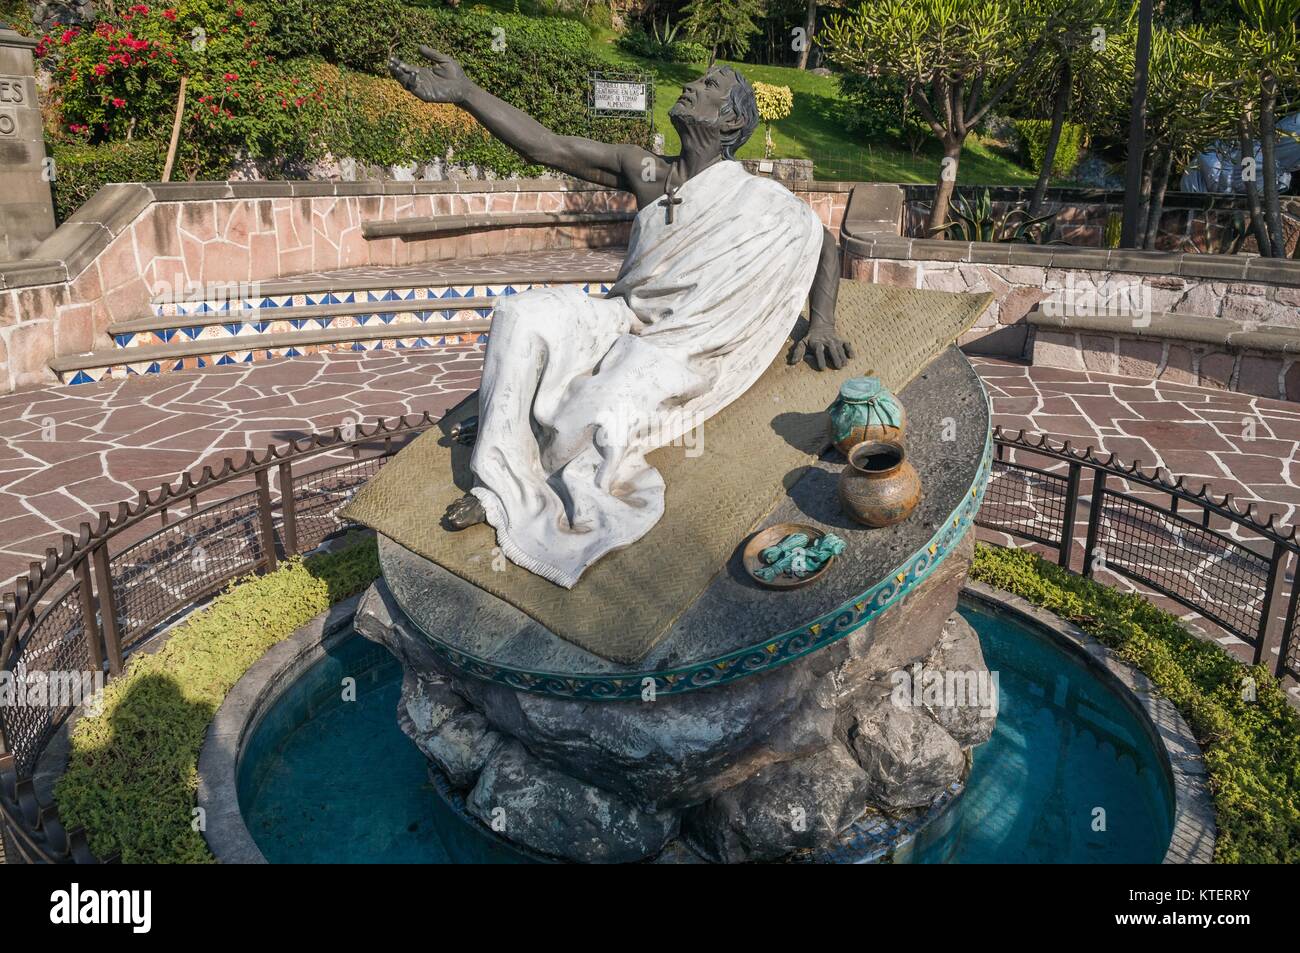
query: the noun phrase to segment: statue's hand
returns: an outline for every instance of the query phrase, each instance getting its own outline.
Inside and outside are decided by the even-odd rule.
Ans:
[[[432,65],[426,68],[414,67],[395,57],[389,58],[389,73],[409,91],[425,102],[459,104],[464,98],[469,82],[459,64],[453,59],[423,44],[418,50]]]
[[[803,360],[809,354],[819,372],[825,370],[828,364],[835,369],[843,368],[854,354],[851,344],[838,337],[832,330],[813,329],[794,346],[790,354],[789,363],[796,364]]]

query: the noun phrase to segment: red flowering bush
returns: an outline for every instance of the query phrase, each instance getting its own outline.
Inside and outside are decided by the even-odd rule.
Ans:
[[[300,154],[310,151],[304,130],[319,124],[316,118],[294,113],[325,108],[321,92],[277,64],[267,32],[269,20],[256,6],[236,0],[187,0],[160,5],[138,3],[88,28],[56,29],[42,37],[35,53],[52,68],[63,127],[74,136],[94,142],[139,138],[166,139],[170,134],[182,75],[189,78],[181,136],[183,167],[228,163],[236,150],[256,157],[287,148]]]

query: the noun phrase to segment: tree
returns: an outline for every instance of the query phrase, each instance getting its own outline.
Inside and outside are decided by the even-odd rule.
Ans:
[[[1150,58],[1153,26],[1153,0],[1140,0],[1139,6],[1133,94],[1131,103],[1125,183],[1125,196],[1121,237],[1121,247],[1131,248],[1137,246],[1140,226],[1139,220],[1142,210],[1142,190]]]
[[[1028,72],[1019,87],[1024,92],[1014,97],[1035,115],[1048,114],[1051,123],[1039,174],[1028,210],[1031,215],[1039,215],[1044,204],[1067,116],[1081,107],[1086,110],[1092,106],[1092,95],[1099,84],[1112,81],[1111,60],[1106,54],[1108,45],[1115,42],[1115,35],[1123,30],[1119,0],[1090,0],[1066,11],[1070,15],[1059,22],[1059,28],[1048,36],[1043,55]],[[1038,5],[1045,20],[1054,12],[1050,3]]]
[[[728,49],[735,58],[742,57],[749,49],[750,37],[759,30],[754,21],[765,14],[765,0],[693,0],[683,9],[688,17],[685,26],[689,33],[710,48],[710,67],[715,63],[720,49]]]
[[[1206,49],[1212,36],[1203,26],[1179,30],[1153,25],[1142,149],[1133,151],[1138,170],[1136,184],[1126,196],[1135,206],[1130,222],[1133,234],[1127,247],[1155,248],[1165,195],[1175,174],[1188,163],[1198,148],[1222,135],[1223,122],[1205,108],[1219,80],[1206,71],[1210,60]],[[1110,35],[1087,95],[1090,108],[1088,116],[1091,133],[1112,143],[1127,142],[1137,57],[1137,23],[1132,23],[1121,33]]]
[[[818,5],[818,0],[808,0],[806,14],[804,30],[803,45],[799,53],[797,68],[801,70],[806,70],[812,44],[812,39],[816,25]]]
[[[1210,124],[1202,141],[1220,140],[1238,143],[1238,170],[1246,195],[1251,229],[1262,256],[1284,257],[1286,241],[1281,214],[1276,151],[1279,134],[1277,118],[1300,105],[1300,31],[1300,0],[1239,0],[1242,16],[1236,23],[1219,25],[1213,28],[1181,31],[1203,57],[1195,78],[1197,86],[1205,90],[1198,109]]]
[[[774,151],[774,145],[772,137],[772,122],[789,117],[793,108],[793,93],[789,87],[757,82],[753,85],[759,117],[765,124],[765,158],[772,158]]]
[[[1058,14],[1079,0],[1058,0],[1049,19],[1016,0],[869,0],[847,15],[837,16],[824,25],[818,39],[829,58],[843,69],[873,77],[891,77],[903,80],[910,101],[942,146],[943,157],[928,225],[931,234],[939,234],[945,223],[958,172],[961,154],[968,135],[1011,90],[1041,53],[1050,34],[1059,28]]]
[[[1155,249],[1166,192],[1174,173],[1191,159],[1197,149],[1214,136],[1215,122],[1204,106],[1212,90],[1204,80],[1204,29],[1170,30],[1157,27],[1152,33],[1146,127],[1146,147],[1143,157],[1140,204],[1133,247]]]

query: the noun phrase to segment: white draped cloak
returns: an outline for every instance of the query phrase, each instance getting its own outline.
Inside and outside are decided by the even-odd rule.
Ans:
[[[672,224],[658,201],[642,209],[635,219],[626,258],[609,296],[601,300],[572,287],[534,289],[501,299],[496,306],[480,387],[479,430],[470,465],[476,481],[471,492],[482,502],[503,553],[509,560],[566,588],[573,588],[586,568],[607,553],[635,542],[656,524],[665,510],[662,475],[644,460],[649,451],[678,441],[745,392],[777,356],[800,314],[816,273],[823,237],[822,223],[812,209],[777,182],[749,175],[738,161],[720,161],[682,184]]]

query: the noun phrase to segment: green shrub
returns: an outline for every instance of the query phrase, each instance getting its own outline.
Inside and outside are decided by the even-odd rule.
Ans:
[[[886,77],[872,77],[856,74],[841,74],[837,77],[841,95],[837,106],[843,126],[864,141],[871,142],[897,141],[907,144],[915,156],[921,145],[932,139],[932,132],[910,103],[904,82]]]
[[[4,24],[24,36],[30,36],[36,31],[33,25],[31,4],[24,0],[0,0],[0,24]]]
[[[387,59],[395,53],[416,62],[420,42],[454,52],[474,80],[559,133],[650,144],[650,120],[591,117],[585,100],[591,72],[602,67],[590,49],[588,28],[572,18],[536,19],[478,9],[462,12],[409,6],[396,0],[367,0],[300,7],[228,0],[178,0],[170,6],[125,6],[90,29],[59,30],[43,38],[38,51],[56,76],[53,123],[67,135],[93,142],[169,138],[181,76],[189,77],[175,178],[225,178],[235,158],[276,159],[286,164],[318,158],[325,150],[380,164],[432,159],[452,148],[459,163],[474,163],[502,175],[540,172],[450,107],[441,107],[446,121],[431,122],[429,109],[387,80]],[[194,44],[195,31],[202,31],[203,43]]]
[[[311,133],[331,155],[351,157],[363,162],[389,165],[428,161],[452,153],[458,163],[475,163],[501,174],[523,171],[527,167],[519,155],[491,135],[467,113],[450,105],[425,103],[412,97],[396,80],[348,70],[316,60],[305,66],[309,84],[328,91],[320,127]]]
[[[93,143],[143,138],[167,141],[172,130],[182,76],[188,85],[179,143],[177,177],[225,177],[234,156],[312,158],[314,144],[304,131],[317,126],[323,92],[307,87],[303,76],[280,64],[268,33],[271,27],[260,7],[226,0],[180,0],[172,6],[132,5],[100,20],[93,28],[57,30],[43,37],[35,52],[53,71],[56,91],[52,121],[65,134]]]
[[[208,725],[231,687],[267,650],[337,602],[362,590],[379,575],[378,556],[373,538],[335,553],[288,561],[273,573],[236,582],[208,606],[180,624],[155,654],[135,653],[124,674],[106,685],[102,712],[79,720],[71,732],[72,747],[68,769],[56,785],[55,798],[64,823],[86,828],[92,850],[102,858],[117,852],[125,863],[210,862],[212,858],[200,833],[192,828],[197,786],[197,761]]]
[[[1020,140],[1023,158],[1030,169],[1041,170],[1046,154],[1046,148],[1052,125],[1051,120],[1019,119],[1013,122]],[[1086,140],[1086,126],[1067,122],[1063,124],[1051,174],[1053,178],[1062,179],[1070,175],[1078,163]]]
[[[1219,828],[1214,858],[1221,863],[1300,863],[1300,714],[1289,705],[1283,688],[1264,666],[1243,666],[1218,645],[1194,636],[1175,618],[1136,594],[1119,592],[1049,563],[1027,551],[979,546],[977,550],[971,577],[1018,595],[1080,626],[1141,670],[1182,713],[1203,748]],[[1255,701],[1245,700],[1243,687],[1248,676],[1255,684]]]
[[[138,182],[157,181],[160,177],[165,159],[166,143],[138,138],[132,141],[114,142],[90,145],[77,141],[55,140],[49,143],[50,154],[54,160],[53,193],[57,220],[62,222],[106,184],[117,182]]]
[[[674,62],[692,64],[702,64],[707,63],[711,52],[702,44],[689,40],[676,42],[672,48],[672,57]]]
[[[649,31],[640,26],[634,26],[618,37],[617,44],[624,51],[643,58],[673,63],[694,63],[707,62],[710,54],[708,49],[701,43],[685,39],[680,33],[680,24],[673,25],[670,18],[665,18],[662,30],[657,22],[653,22]]]
[[[580,22],[562,18],[537,19],[478,8],[462,12],[408,6],[396,0],[361,0],[346,4],[312,5],[292,13],[292,26],[286,25],[282,40],[342,67],[387,77],[387,60],[394,54],[415,63],[423,62],[416,48],[423,43],[453,55],[462,65],[467,75],[486,90],[516,106],[559,134],[588,136],[606,141],[649,143],[652,135],[649,119],[592,118],[585,99],[592,72],[609,68],[591,50],[589,29]]]

